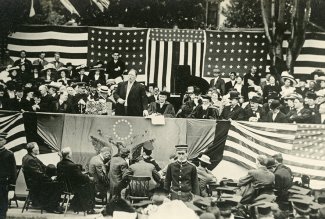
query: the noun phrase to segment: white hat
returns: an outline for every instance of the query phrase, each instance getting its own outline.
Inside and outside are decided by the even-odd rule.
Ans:
[[[52,63],[48,63],[50,64],[45,65],[43,69],[40,71],[45,71],[49,69],[53,69],[52,70],[56,69],[54,65]]]
[[[84,64],[81,64],[83,65],[79,65],[77,68],[76,66],[76,70],[85,69],[88,67]]]
[[[203,154],[199,159],[198,157],[199,160],[205,163],[210,164],[211,164],[210,159],[210,157],[208,156]]]
[[[56,71],[60,72],[63,71],[67,71],[69,70],[65,67],[61,67]]]
[[[296,86],[297,84],[297,82],[293,76],[291,75],[286,71],[284,71],[281,75],[281,76],[284,80],[288,79],[289,80],[293,83],[293,86]]]
[[[99,92],[105,93],[108,93],[109,92],[109,88],[106,86],[100,86],[99,90],[98,88]]]

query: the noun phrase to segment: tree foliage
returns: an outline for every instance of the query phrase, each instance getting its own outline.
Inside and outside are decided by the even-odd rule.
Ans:
[[[263,23],[261,11],[260,1],[258,0],[230,0],[228,5],[226,7],[222,8],[222,12],[223,14],[226,18],[224,25],[225,27],[232,28],[259,28],[263,27]]]

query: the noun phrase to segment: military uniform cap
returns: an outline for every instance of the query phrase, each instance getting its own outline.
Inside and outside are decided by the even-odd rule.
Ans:
[[[147,150],[151,150],[150,151],[154,149],[153,145],[151,141],[147,141],[143,143],[143,148]]]
[[[175,146],[176,150],[187,150],[188,149],[188,145],[177,145]]]

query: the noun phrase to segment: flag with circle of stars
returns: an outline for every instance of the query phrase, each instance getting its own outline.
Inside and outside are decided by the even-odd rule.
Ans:
[[[88,58],[88,65],[91,66],[96,65],[98,60],[103,61],[105,65],[111,60],[111,56],[113,51],[117,51],[121,54],[121,58],[125,63],[127,70],[132,68],[137,70],[139,74],[145,74],[146,56],[147,33],[148,29],[140,29],[136,28],[128,29],[118,29],[96,28],[89,28],[88,53],[87,60]]]
[[[267,41],[264,33],[260,32],[226,32],[206,31],[206,35],[207,39],[205,60],[204,73],[204,77],[211,77],[213,76],[212,72],[214,68],[219,68],[223,77],[228,77],[230,72],[235,72],[242,76],[250,70],[251,66],[255,65],[258,69],[260,73],[264,73],[267,59]]]

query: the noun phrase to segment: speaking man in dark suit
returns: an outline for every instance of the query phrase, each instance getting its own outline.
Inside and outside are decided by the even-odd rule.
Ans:
[[[113,95],[117,103],[116,106],[115,115],[138,116],[148,116],[148,101],[144,85],[141,84],[136,81],[137,73],[136,69],[130,69],[128,75],[128,81],[119,83],[117,88]]]
[[[216,69],[213,69],[213,75],[215,78],[210,81],[210,87],[213,88],[213,87],[217,89],[220,93],[222,95],[226,94],[225,93],[225,82],[224,80],[220,78],[220,73],[221,73],[219,69],[218,68],[214,68]]]
[[[270,105],[270,110],[267,114],[265,121],[266,122],[284,123],[288,123],[286,115],[280,111],[280,109],[281,105],[279,100],[273,100]]]
[[[225,106],[221,114],[221,118],[224,119],[243,120],[244,118],[244,112],[240,105],[239,106],[239,102],[240,96],[239,98],[239,93],[235,91],[232,91],[228,94],[230,94],[230,98],[229,96],[230,102],[231,103],[229,106]]]

